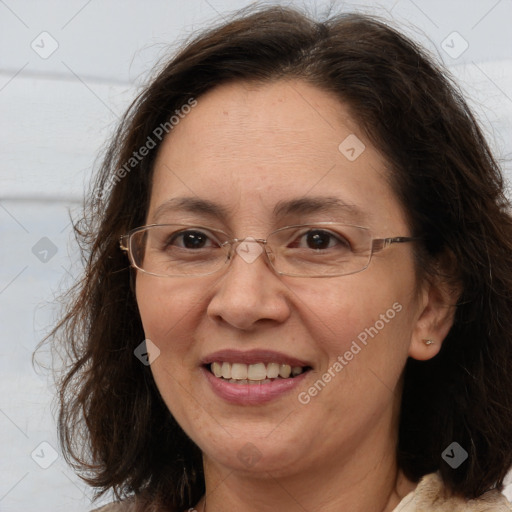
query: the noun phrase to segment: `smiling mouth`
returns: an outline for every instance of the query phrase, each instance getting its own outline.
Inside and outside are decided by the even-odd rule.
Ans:
[[[232,363],[220,361],[216,361],[205,366],[215,377],[230,383],[237,384],[264,384],[273,382],[277,380],[282,380],[294,378],[310,370],[310,366],[291,366],[287,364],[272,363],[258,363],[254,364],[236,363]]]

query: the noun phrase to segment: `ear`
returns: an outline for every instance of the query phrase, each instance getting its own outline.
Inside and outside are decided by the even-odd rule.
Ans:
[[[457,300],[460,294],[460,289],[438,278],[435,282],[425,280],[418,297],[418,316],[412,334],[408,356],[418,360],[429,360],[439,353],[443,342],[453,324]]]

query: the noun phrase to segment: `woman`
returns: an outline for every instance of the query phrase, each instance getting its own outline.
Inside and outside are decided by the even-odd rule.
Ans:
[[[67,457],[101,493],[112,489],[121,501],[102,510],[214,511],[254,510],[383,512],[512,510],[499,491],[512,461],[512,221],[500,171],[460,93],[416,45],[386,25],[363,15],[343,15],[320,24],[293,10],[274,7],[247,14],[197,37],[163,68],[126,114],[107,154],[84,225],[77,229],[88,255],[86,272],[65,318],[57,328],[69,345],[73,364],[61,384],[60,434]]]

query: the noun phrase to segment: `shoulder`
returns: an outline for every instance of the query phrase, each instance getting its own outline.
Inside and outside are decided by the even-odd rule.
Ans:
[[[423,477],[415,490],[406,497],[393,512],[485,512],[489,511],[498,512],[512,512],[512,506],[505,497],[498,490],[490,490],[478,498],[469,501],[457,496],[450,495],[447,491],[439,474],[434,473]]]

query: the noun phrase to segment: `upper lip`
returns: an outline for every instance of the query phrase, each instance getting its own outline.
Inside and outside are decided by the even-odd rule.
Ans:
[[[311,367],[312,365],[306,361],[276,351],[256,349],[245,351],[230,349],[225,349],[214,352],[206,356],[202,359],[202,365],[208,365],[214,362],[243,363],[247,364],[268,363],[288,364],[293,367]]]

